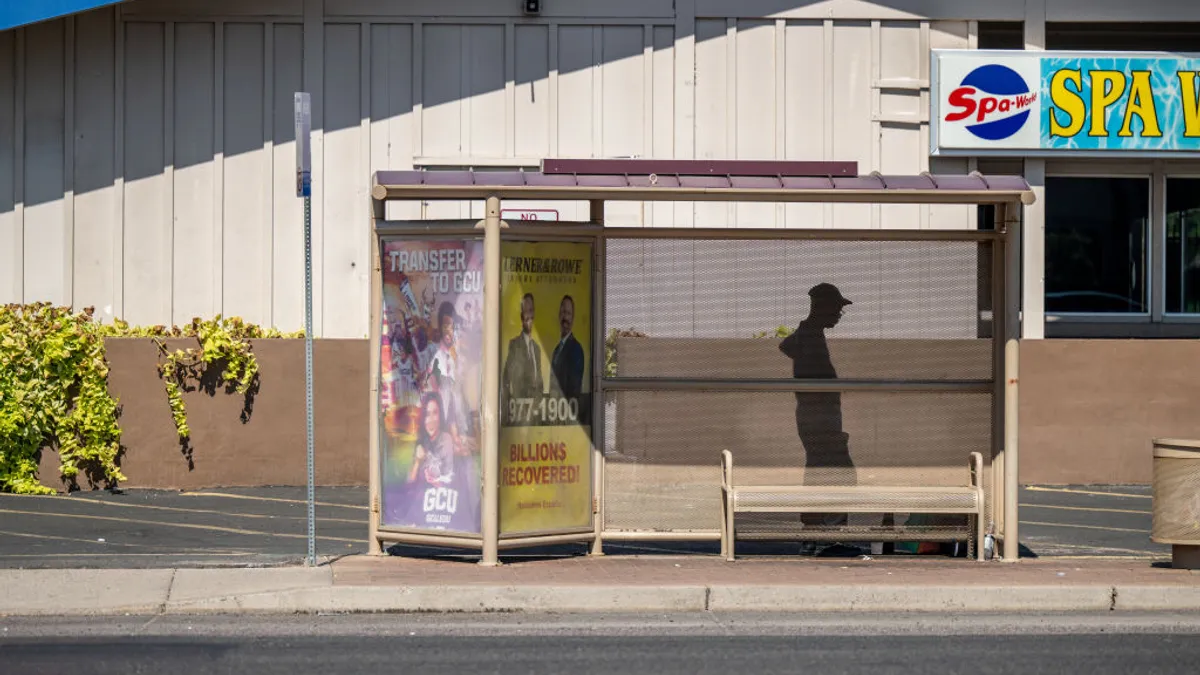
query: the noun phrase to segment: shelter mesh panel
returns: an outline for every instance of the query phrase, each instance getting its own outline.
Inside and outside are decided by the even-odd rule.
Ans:
[[[818,406],[797,402],[795,394],[774,392],[608,392],[605,401],[605,525],[609,530],[718,530],[720,525],[720,452],[728,448],[734,456],[734,481],[740,485],[853,485],[966,487],[969,483],[969,452],[991,457],[991,394],[891,393],[841,393],[843,434],[799,433],[798,414],[805,423]]]
[[[616,377],[789,379],[797,372],[809,378],[908,380],[992,380],[990,244],[973,242],[858,242],[840,241],[648,240],[607,238],[605,318]],[[985,461],[985,495],[990,495],[990,468],[993,451],[993,396],[989,393],[946,392],[806,394],[754,392],[609,391],[605,397],[605,525],[608,530],[714,531],[720,528],[720,450],[732,450],[737,484],[967,486],[969,452],[980,451]],[[817,320],[801,323],[810,313],[823,314],[810,299],[809,288],[828,283],[850,301],[833,327],[822,328]],[[767,536],[781,527],[793,532],[796,517],[738,516],[739,533],[754,529]],[[877,533],[881,519],[871,514],[852,514],[843,529]],[[966,516],[927,518],[925,524],[955,534],[966,533]],[[785,349],[775,327],[797,335]],[[807,531],[814,534],[827,525],[810,521]]]

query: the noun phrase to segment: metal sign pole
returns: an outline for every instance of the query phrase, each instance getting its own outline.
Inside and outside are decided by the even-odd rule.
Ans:
[[[312,342],[313,338],[312,303],[311,188],[311,155],[310,151],[311,109],[310,94],[298,91],[294,97],[294,105],[297,155],[297,196],[304,198],[305,309],[305,366],[307,445],[306,451],[307,473],[307,566],[316,566],[315,538],[314,449],[313,372]]]

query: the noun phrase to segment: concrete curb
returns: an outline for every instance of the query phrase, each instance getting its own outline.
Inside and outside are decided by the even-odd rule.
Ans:
[[[713,611],[811,611],[834,612],[870,611],[874,612],[1003,611],[1109,611],[1112,607],[1112,588],[1107,586],[1027,586],[1011,587],[989,586],[757,586],[717,586],[712,588],[708,608]]]
[[[461,612],[466,613],[554,611],[573,612],[704,611],[707,591],[703,586],[643,588],[596,586],[521,586],[465,585],[461,586],[407,587],[334,586],[176,602],[168,600],[163,611],[168,614],[222,613],[230,612],[281,613]]]
[[[1120,610],[1163,611],[1200,611],[1200,586],[1152,586],[1122,585],[1116,587],[1114,608]]]
[[[138,570],[47,569],[43,570],[0,570],[0,615],[19,615],[60,614],[79,615],[154,614],[161,612],[170,590],[175,571],[170,569]]]
[[[270,569],[38,570],[0,570],[0,616],[41,615],[76,616],[138,614],[288,613],[545,612],[741,612],[872,612],[1159,611],[1200,611],[1200,585],[1125,584],[1035,585],[947,585],[695,584],[650,586],[606,584],[552,585],[475,584],[404,586],[334,586],[331,568]]]

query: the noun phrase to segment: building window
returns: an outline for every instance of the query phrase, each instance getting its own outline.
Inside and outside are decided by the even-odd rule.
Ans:
[[[981,50],[1025,50],[1024,31],[1024,23],[1020,21],[1012,22],[990,21],[979,21],[977,35],[977,48]]]
[[[1191,52],[1200,49],[1200,23],[1179,21],[1175,22],[1047,22],[1045,26],[1046,36],[1046,49],[1051,50],[1152,51],[1170,51]]]
[[[1168,178],[1166,184],[1165,261],[1164,259],[1166,312],[1177,314],[1200,314],[1200,178]]]
[[[1150,208],[1150,178],[1122,177],[1072,177],[1058,176],[1046,178],[1045,301],[1047,313],[1128,314],[1148,313],[1147,267]]]

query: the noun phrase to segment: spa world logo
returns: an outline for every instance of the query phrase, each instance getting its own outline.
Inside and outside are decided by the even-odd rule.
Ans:
[[[959,86],[950,92],[948,99],[949,109],[944,118],[945,123],[962,123],[971,134],[985,141],[1000,141],[1012,137],[1022,129],[1031,116],[1031,108],[1038,98],[1021,75],[1007,66],[996,64],[988,64],[976,68],[966,75]]]

